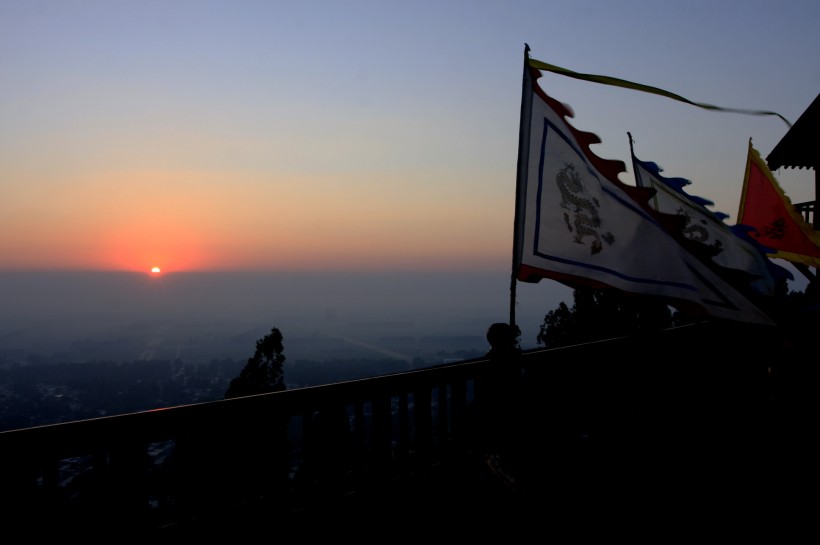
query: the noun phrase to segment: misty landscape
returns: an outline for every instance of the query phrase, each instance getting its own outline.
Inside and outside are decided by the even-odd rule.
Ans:
[[[41,360],[82,361],[104,359],[122,361],[182,358],[196,364],[216,358],[246,357],[252,352],[254,341],[276,326],[284,334],[287,357],[294,359],[386,356],[407,361],[417,357],[433,358],[436,353],[464,350],[487,351],[484,335],[489,324],[509,319],[509,280],[501,273],[177,273],[154,277],[139,273],[73,272],[0,273],[0,352],[3,363]],[[517,318],[523,330],[522,345],[534,346],[538,325],[569,290],[558,286],[554,305],[544,308],[530,308],[529,304]],[[542,284],[540,301],[550,301]]]
[[[2,429],[220,399],[229,381],[237,375],[254,350],[255,342],[276,327],[284,336],[285,380],[290,388],[373,376],[484,356],[489,348],[484,334],[491,323],[509,320],[509,279],[502,273],[288,273],[175,273],[156,276],[140,273],[83,272],[0,272],[0,408],[7,419]],[[536,334],[545,314],[572,293],[561,285],[520,286],[516,319],[522,328],[521,348],[536,348]],[[96,406],[75,402],[74,417],[64,414],[74,393],[64,390],[66,383],[78,382]],[[527,301],[527,288],[538,289],[538,298]],[[65,399],[50,409],[43,398]],[[150,381],[164,381],[165,387],[145,386]],[[23,399],[36,404],[26,409]],[[130,390],[114,395],[110,390]]]

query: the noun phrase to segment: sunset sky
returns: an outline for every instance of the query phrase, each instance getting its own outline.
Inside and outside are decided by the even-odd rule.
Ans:
[[[776,111],[793,123],[820,92],[820,3],[815,0],[745,1],[389,1],[0,0],[0,270],[60,269],[198,271],[332,269],[359,270],[429,270],[488,269],[506,266],[511,259],[515,181],[524,43],[530,44],[532,58],[580,72],[608,75],[666,89],[694,101],[734,108]],[[715,201],[714,209],[736,218],[749,138],[764,158],[789,129],[778,117],[711,112],[665,98],[544,73],[540,81],[546,92],[575,109],[574,126],[597,134],[603,142],[592,149],[602,157],[629,162],[628,131],[632,133],[638,158],[660,164],[666,176],[690,178],[689,192]],[[782,170],[774,173],[793,203],[814,199],[813,171]]]

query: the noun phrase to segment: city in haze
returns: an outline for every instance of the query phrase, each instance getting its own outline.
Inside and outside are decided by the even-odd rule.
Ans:
[[[343,359],[351,354],[361,358],[393,358],[409,362],[416,358],[438,364],[436,354],[470,350],[482,355],[489,348],[484,334],[491,323],[510,319],[509,273],[476,273],[198,273],[155,274],[96,272],[0,272],[0,296],[4,302],[0,320],[0,360],[9,363],[44,362],[181,360],[195,364],[223,358],[245,359],[253,353],[255,342],[275,327],[283,333],[288,359]],[[572,295],[568,288],[553,283],[553,287],[529,286],[530,298],[516,308],[516,321],[521,323],[523,347],[535,347],[538,328],[545,314]],[[328,344],[336,347],[336,352],[321,349]]]
[[[288,388],[318,385],[427,367],[484,356],[489,348],[485,333],[493,322],[509,320],[509,272],[413,273],[263,273],[257,272],[207,273],[37,272],[0,272],[0,431],[222,399],[230,382],[254,353],[256,342],[276,328],[282,332],[285,358],[284,379]],[[522,328],[522,348],[534,347],[539,325],[547,312],[572,295],[567,288],[554,284],[550,286],[532,285],[522,290],[526,304],[518,305],[516,317]]]

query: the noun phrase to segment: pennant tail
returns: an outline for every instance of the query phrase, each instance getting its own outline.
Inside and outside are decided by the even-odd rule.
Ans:
[[[764,110],[755,110],[721,107],[715,105],[699,102],[695,102],[675,93],[655,87],[605,75],[579,73],[568,69],[533,59],[530,63],[536,68],[576,79],[629,89],[657,95],[665,97],[708,110],[754,115],[769,115],[778,117],[791,128],[792,124],[784,117],[777,112]]]

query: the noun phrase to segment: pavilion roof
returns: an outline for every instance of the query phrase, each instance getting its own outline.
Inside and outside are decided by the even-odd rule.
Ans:
[[[813,169],[817,172],[818,162],[820,162],[820,93],[793,125],[766,158],[767,164],[772,171],[781,168],[802,168]]]

